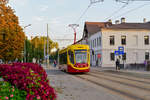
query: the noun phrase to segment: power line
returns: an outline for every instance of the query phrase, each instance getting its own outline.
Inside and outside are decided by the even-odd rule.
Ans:
[[[121,2],[126,4],[122,5],[124,6],[120,6],[122,7],[112,13],[111,15],[104,19],[104,20],[108,20],[109,19],[113,16],[119,12],[129,4],[129,1],[129,0],[128,1],[128,2]]]
[[[147,3],[144,4],[137,7],[127,11],[128,12],[123,13],[118,16],[112,19],[115,19],[122,16],[123,15],[125,15],[133,11],[141,8],[147,5],[150,5],[150,3],[147,4]]]
[[[77,23],[85,14],[91,6],[91,4],[90,4],[81,15],[76,21],[75,23]]]
[[[64,41],[62,40],[68,41],[73,40],[75,39],[53,39],[53,40]]]
[[[128,1],[150,1],[150,0],[115,0],[118,2],[126,3]]]
[[[127,3],[130,1],[135,1],[133,0],[116,0],[116,2]]]
[[[75,22],[76,23],[83,17],[91,6],[96,3],[103,2],[105,0],[90,0],[90,3],[83,13],[81,15]]]

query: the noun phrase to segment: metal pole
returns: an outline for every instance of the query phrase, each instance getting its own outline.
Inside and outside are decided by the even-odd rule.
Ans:
[[[69,24],[69,28],[70,26],[74,31],[74,45],[76,42],[76,28],[80,26],[77,24]]]
[[[76,30],[77,29],[73,28],[74,32],[74,45],[76,42]]]
[[[26,62],[26,38],[25,36],[24,45],[24,62]]]
[[[47,66],[49,63],[49,45],[48,32],[49,32],[48,29],[48,23],[47,26],[47,60],[46,58],[47,62]]]
[[[24,62],[26,62],[26,38],[25,36],[24,45]],[[30,24],[27,25],[23,27],[24,33],[25,31],[25,29],[30,26],[32,25]]]
[[[44,40],[44,62],[45,60],[45,55],[46,57],[45,50],[45,46],[46,48],[45,43],[45,38]]]

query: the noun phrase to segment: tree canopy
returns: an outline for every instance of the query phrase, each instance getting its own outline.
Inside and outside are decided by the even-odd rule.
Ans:
[[[26,43],[26,54],[27,62],[32,62],[32,59],[35,58],[37,60],[43,59],[44,57],[44,50],[45,52],[45,57],[47,53],[47,37],[39,37],[38,36],[34,37],[34,38],[30,40],[26,40],[25,45]],[[48,41],[49,47],[48,45],[49,49],[48,54],[51,55],[51,50],[54,48],[58,49],[58,43],[57,42],[53,42],[49,37],[48,39],[49,43]],[[45,51],[44,49],[45,47]]]
[[[22,52],[24,47],[24,43],[25,35],[23,31],[23,30],[19,24],[18,18],[15,14],[15,12],[8,4],[8,0],[0,0],[0,59],[3,59],[5,61],[13,60],[17,58],[21,58],[22,56]]]

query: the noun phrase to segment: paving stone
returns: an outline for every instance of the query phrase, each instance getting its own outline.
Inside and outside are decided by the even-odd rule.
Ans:
[[[103,88],[98,86],[77,78],[73,75],[62,72],[56,69],[51,67],[51,68],[49,71],[48,69],[46,70],[48,75],[48,77],[50,81],[51,86],[54,87],[57,93],[57,100],[128,100],[116,94],[112,94]]]

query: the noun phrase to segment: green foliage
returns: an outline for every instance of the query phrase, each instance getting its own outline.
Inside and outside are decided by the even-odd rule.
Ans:
[[[51,53],[50,55],[50,59],[53,60],[55,59],[56,61],[58,59],[58,55],[59,49],[57,49],[56,52]]]
[[[27,91],[20,90],[13,86],[9,83],[8,82],[0,81],[0,100],[7,100],[7,98],[10,100],[26,100],[27,93],[25,92]]]
[[[47,54],[47,43],[46,45],[47,41],[47,37],[36,37],[30,40],[26,40],[25,42],[26,46],[26,56],[27,62],[32,62],[32,59],[35,58],[37,59],[35,60],[39,60],[42,59],[43,61],[44,55],[44,44],[45,46],[45,51]],[[57,42],[53,42],[49,37],[48,41],[49,39],[49,51],[48,51],[50,56],[51,52],[51,50],[54,48],[58,49],[56,48],[58,48],[58,43]]]

